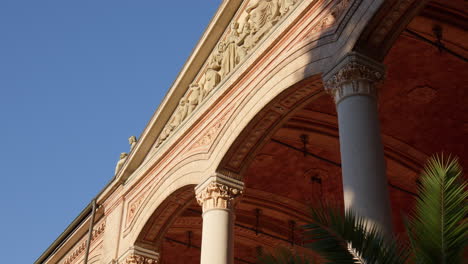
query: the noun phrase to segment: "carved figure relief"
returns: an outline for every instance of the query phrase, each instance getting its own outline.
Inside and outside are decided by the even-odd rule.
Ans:
[[[120,154],[120,158],[116,165],[115,170],[115,174],[117,174],[125,162],[128,156],[128,154],[124,152]]]
[[[278,1],[272,0],[255,0],[250,3],[246,10],[248,14],[246,18],[247,22],[250,26],[252,36],[253,36],[251,44],[255,45],[278,21],[280,16],[279,10]]]
[[[240,15],[237,21],[233,21],[223,39],[218,42],[215,49],[207,61],[204,69],[199,73],[200,79],[192,83],[183,97],[173,115],[162,130],[156,142],[155,147],[158,148],[187,117],[207,98],[223,79],[227,77],[236,67],[252,50],[257,44],[283,16],[289,12],[298,0],[251,0],[248,4],[243,14]]]
[[[198,105],[198,104],[202,102],[203,98],[203,94],[200,87],[197,83],[192,83],[189,87],[189,91],[187,95],[188,106],[187,109],[187,115],[190,115],[193,111]]]
[[[128,140],[130,145],[130,151],[132,151],[134,147],[135,147],[137,142],[137,138],[134,136],[130,136]]]
[[[279,3],[280,8],[279,11],[281,16],[282,16],[288,12],[294,4],[295,4],[296,0],[280,0]]]
[[[323,30],[330,27],[336,23],[345,12],[345,11],[349,6],[350,5],[352,0],[342,0],[339,2],[331,8],[329,13],[324,17],[312,28],[308,34],[309,35]]]
[[[223,72],[222,70],[223,76],[223,77],[233,70],[235,66],[239,63],[239,58],[237,53],[237,49],[238,49],[237,43],[239,39],[239,34],[238,29],[239,25],[237,22],[233,22],[232,24],[231,22],[231,29],[230,34],[226,37],[226,42],[223,53],[222,66]]]

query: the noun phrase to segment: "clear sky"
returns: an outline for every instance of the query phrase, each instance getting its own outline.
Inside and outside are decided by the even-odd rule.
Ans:
[[[173,1],[147,0],[0,0],[0,134],[2,149],[0,153],[1,187],[0,247],[1,263],[18,264],[34,262],[42,253],[62,232],[91,200],[111,179],[120,153],[129,151],[127,137],[134,135],[139,136],[201,36],[222,0]]]

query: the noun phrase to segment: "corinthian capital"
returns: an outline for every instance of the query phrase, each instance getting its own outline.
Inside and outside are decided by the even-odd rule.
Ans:
[[[243,183],[237,180],[232,179],[218,174],[209,178],[204,182],[195,188],[196,194],[196,198],[198,202],[202,207],[204,212],[213,209],[232,209],[236,202],[238,197],[242,194],[243,187]]]
[[[344,98],[355,95],[366,95],[374,97],[377,97],[378,91],[378,83],[384,79],[385,74],[385,70],[382,64],[376,62],[365,56],[353,52],[348,55],[329,72],[324,77],[324,86],[326,91],[333,96],[336,104],[338,104]]]
[[[125,264],[157,264],[159,260],[139,255],[131,255],[127,257],[125,261]]]
[[[129,249],[124,255],[124,256],[120,258],[119,264],[158,264],[159,262],[159,254],[150,250],[135,246]]]

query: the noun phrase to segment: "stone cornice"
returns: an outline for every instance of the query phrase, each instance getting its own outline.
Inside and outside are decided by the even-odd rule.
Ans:
[[[218,174],[209,178],[204,182],[199,185],[195,189],[197,202],[202,206],[204,212],[214,209],[232,209],[238,199],[242,195],[243,189],[243,182],[229,178],[219,174]]]
[[[70,264],[76,262],[76,261],[85,251],[88,238],[84,238],[64,257],[64,261],[62,263],[66,264]],[[91,243],[93,244],[94,243],[96,239],[100,238],[103,234],[106,226],[106,222],[104,219],[100,224],[95,226],[93,230],[91,238]]]
[[[374,97],[377,97],[378,89],[378,83],[384,80],[385,74],[385,69],[383,65],[374,61],[369,58],[354,52],[352,52],[345,57],[328,73],[324,77],[324,87],[327,92],[333,96],[336,104],[337,104],[342,100],[347,97],[355,95],[366,95]]]

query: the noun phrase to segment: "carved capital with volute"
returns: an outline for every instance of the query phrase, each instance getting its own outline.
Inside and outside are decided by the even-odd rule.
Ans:
[[[153,251],[139,247],[135,246],[130,248],[120,260],[118,263],[121,264],[156,264],[160,263],[159,260],[159,254]]]
[[[350,96],[359,95],[365,95],[377,98],[378,94],[378,87],[385,77],[385,69],[383,65],[367,57],[354,52],[352,52],[345,57],[330,71],[324,76],[324,87],[327,92],[332,95],[336,104],[337,104],[345,98]]]
[[[241,181],[237,180],[218,174],[209,178],[195,188],[197,202],[202,206],[204,212],[214,209],[232,209],[240,196],[242,195],[243,189],[243,184]]]

